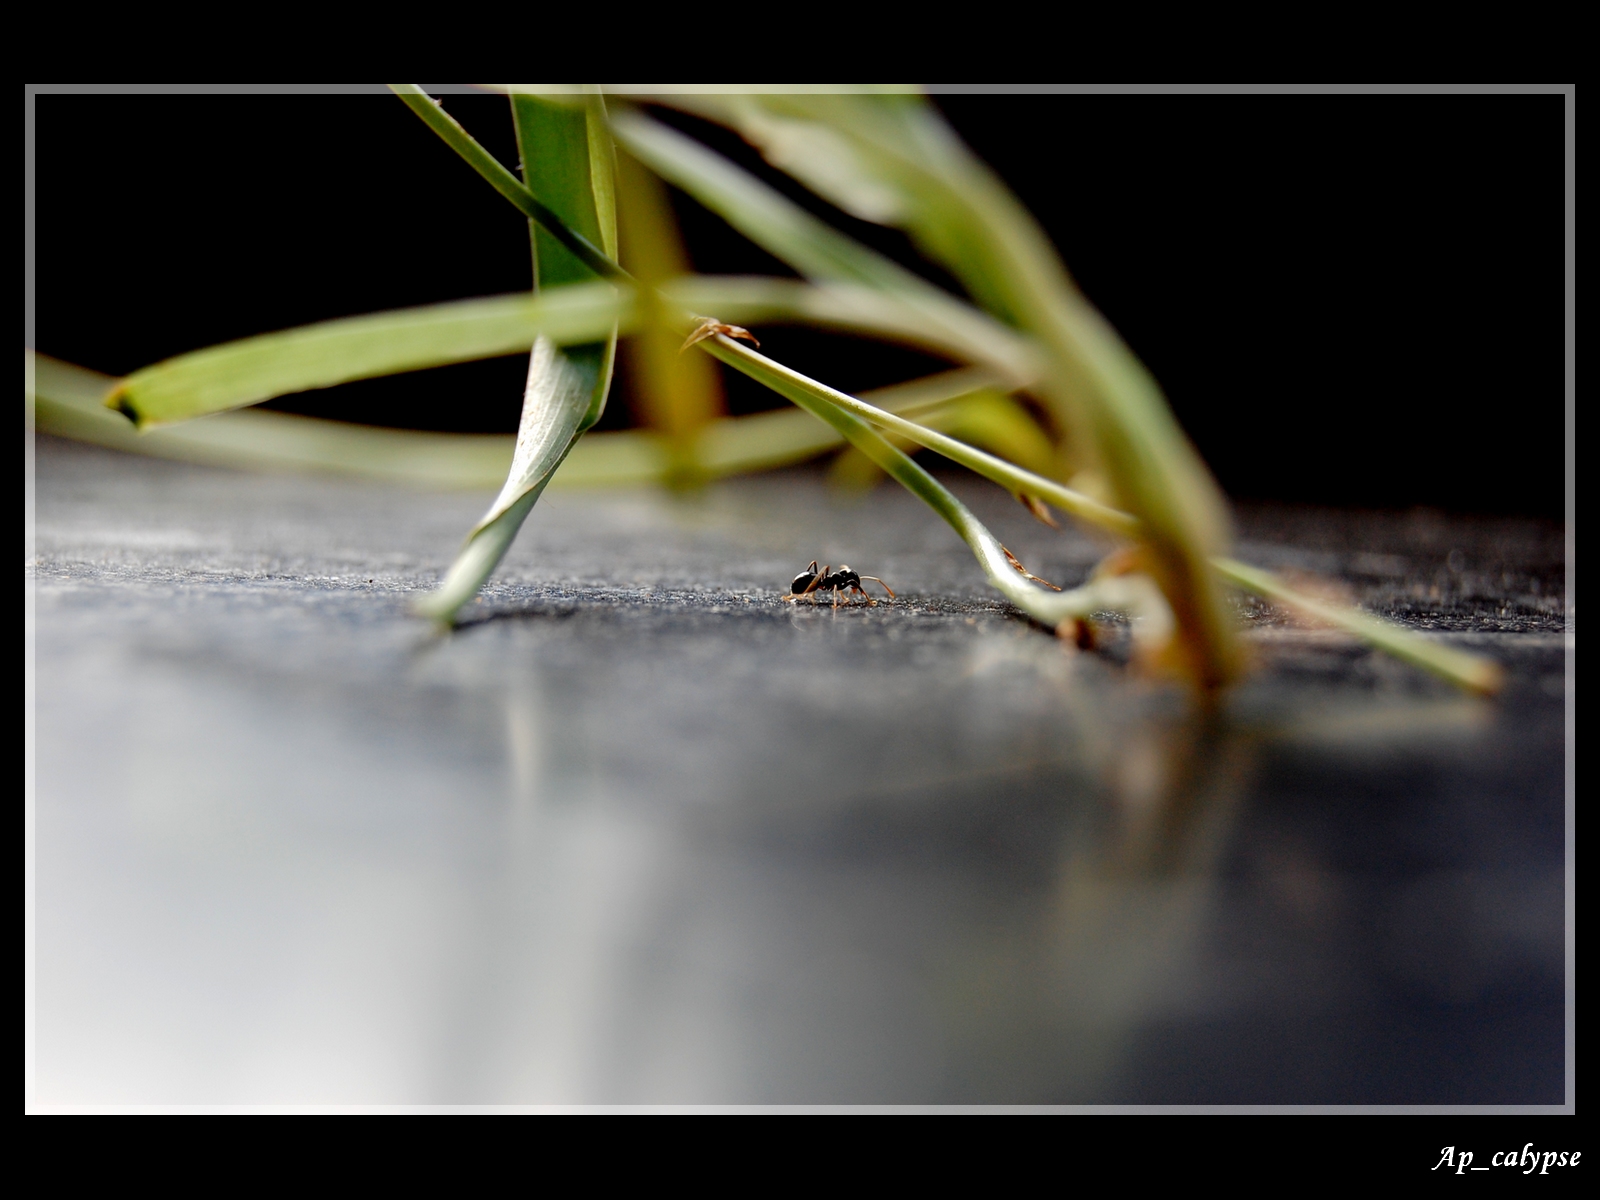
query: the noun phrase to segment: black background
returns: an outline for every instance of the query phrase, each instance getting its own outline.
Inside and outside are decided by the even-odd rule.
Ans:
[[[1564,150],[1562,97],[974,97],[938,97],[951,123],[1043,222],[1078,281],[1161,380],[1181,421],[1231,494],[1246,498],[1560,516],[1563,505]],[[391,96],[37,98],[37,349],[114,375],[213,342],[342,315],[527,288],[530,276],[525,222]],[[273,407],[408,428],[514,430],[524,364],[507,358],[286,397]],[[918,355],[804,330],[760,330],[768,353],[848,391],[888,383],[939,365]],[[697,270],[790,273],[685,197],[674,198]],[[903,236],[845,218],[763,168],[735,137],[674,117],[871,244],[916,264]],[[492,95],[447,96],[445,106],[506,163],[516,163],[506,102]],[[736,377],[726,382],[735,413],[783,403]],[[624,374],[602,427],[629,424],[629,385]]]

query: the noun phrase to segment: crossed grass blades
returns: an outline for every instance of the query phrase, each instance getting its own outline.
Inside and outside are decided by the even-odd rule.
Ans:
[[[37,429],[124,448],[233,465],[319,468],[434,485],[502,487],[436,590],[416,609],[446,626],[490,577],[546,486],[653,481],[680,488],[840,450],[834,475],[861,482],[885,473],[925,502],[966,541],[992,585],[1031,618],[1081,642],[1096,612],[1131,616],[1141,666],[1182,677],[1204,696],[1236,680],[1244,666],[1227,589],[1237,588],[1349,633],[1472,691],[1495,691],[1498,667],[1359,611],[1301,594],[1267,572],[1230,559],[1227,505],[1148,372],[1076,288],[1038,224],[914,91],[725,94],[495,85],[508,96],[522,162],[519,179],[415,85],[391,85],[399,98],[528,220],[535,278],[532,292],[373,314],[234,341],[160,362],[117,381],[29,353],[28,388]],[[412,433],[243,409],[277,396],[369,377],[528,351],[524,406],[516,438]],[[1032,576],[974,515],[905,452],[926,447],[1002,486],[1045,522],[1056,508],[1122,542],[1084,586],[1063,592]],[[798,322],[916,347],[963,365],[862,396],[849,396],[766,357],[726,327]],[[919,251],[958,280],[968,299],[944,291],[818,219],[727,159],[649,116],[644,104],[674,107],[736,130],[774,166],[852,216],[905,230]],[[796,271],[802,279],[690,276],[662,181],[679,187]],[[584,437],[604,411],[621,336],[641,381],[646,429]],[[708,356],[766,385],[800,409],[729,420]]]

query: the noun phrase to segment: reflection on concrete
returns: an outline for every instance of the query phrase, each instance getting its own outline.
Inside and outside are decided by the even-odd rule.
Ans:
[[[1497,706],[1465,702],[1356,654],[1309,640],[1208,716],[1096,655],[1078,655],[943,582],[960,560],[929,552],[892,562],[894,545],[917,545],[917,513],[891,514],[877,554],[913,602],[841,613],[781,608],[757,584],[798,545],[851,548],[868,534],[814,493],[739,492],[725,523],[714,498],[684,517],[630,500],[556,504],[485,619],[448,639],[430,639],[402,614],[410,561],[393,549],[387,588],[339,559],[341,544],[384,546],[380,512],[426,547],[455,533],[437,498],[386,498],[369,511],[253,480],[252,504],[278,523],[252,527],[230,477],[145,463],[118,466],[144,497],[147,545],[175,508],[196,519],[171,562],[84,548],[126,544],[67,461],[58,495],[42,483],[39,582],[38,1099],[64,1108],[169,1103],[1559,1101],[1561,1078],[1560,704],[1542,689],[1549,651],[1512,662],[1525,687]],[[658,582],[590,583],[589,553]],[[770,548],[752,511],[791,522]],[[666,572],[678,569],[718,587],[692,591]]]

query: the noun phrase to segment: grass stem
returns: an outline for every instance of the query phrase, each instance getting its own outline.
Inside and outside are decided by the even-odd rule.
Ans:
[[[528,217],[536,222],[594,272],[604,278],[631,282],[633,277],[610,257],[581,234],[573,230],[479,143],[434,100],[415,84],[388,84],[390,88],[443,140],[503,196]]]

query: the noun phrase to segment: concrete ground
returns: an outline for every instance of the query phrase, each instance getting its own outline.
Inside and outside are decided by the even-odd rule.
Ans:
[[[442,638],[407,614],[407,600],[436,580],[488,498],[427,494],[324,479],[243,475],[119,455],[40,437],[31,576],[36,684],[36,1101],[42,1106],[553,1103],[1561,1103],[1564,1096],[1564,696],[1570,637],[1560,533],[1536,524],[1276,508],[1243,512],[1240,557],[1335,578],[1369,606],[1505,661],[1511,680],[1502,698],[1478,702],[1360,648],[1248,608],[1257,671],[1209,718],[1106,653],[1072,652],[1009,610],[950,531],[897,489],[841,501],[807,472],[730,482],[688,499],[648,493],[550,493],[462,630]],[[1004,495],[972,481],[959,489],[1035,573],[1070,585],[1105,548],[1037,525]],[[877,608],[813,609],[776,600],[812,557],[885,577],[903,599]]]

